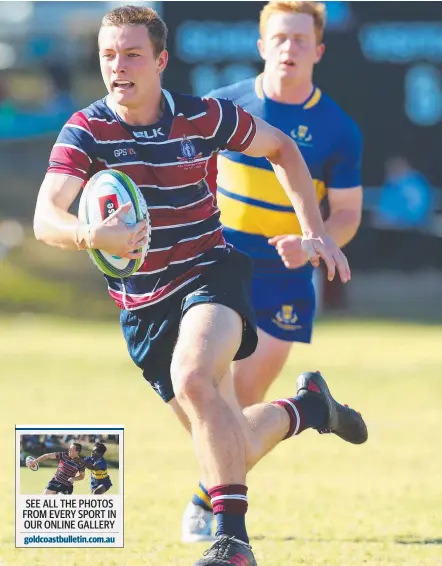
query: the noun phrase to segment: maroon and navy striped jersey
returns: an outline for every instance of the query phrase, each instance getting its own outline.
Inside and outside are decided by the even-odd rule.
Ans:
[[[56,458],[59,462],[57,470],[54,476],[54,479],[66,485],[73,485],[69,482],[69,478],[75,477],[76,474],[85,470],[85,465],[80,463],[75,462],[74,460],[69,457],[68,453],[64,452],[56,452]]]
[[[207,265],[214,263],[231,250],[224,240],[216,200],[216,175],[208,171],[209,161],[214,162],[219,151],[225,149],[240,152],[247,148],[255,137],[256,126],[252,116],[228,100],[195,97],[163,91],[164,111],[159,121],[151,126],[129,126],[109,106],[107,97],[74,114],[63,127],[51,152],[48,172],[68,175],[80,178],[85,182],[98,171],[108,168],[120,170],[128,175],[137,184],[146,200],[152,224],[151,246],[144,263],[137,273],[125,280],[106,276],[110,295],[121,309],[133,310],[158,303],[198,277]]]

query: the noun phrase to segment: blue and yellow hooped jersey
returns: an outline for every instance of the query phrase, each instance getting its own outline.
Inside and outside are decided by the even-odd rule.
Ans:
[[[84,458],[84,461],[94,465],[98,469],[90,470],[91,474],[91,488],[94,489],[100,485],[104,485],[108,486],[112,485],[111,482],[107,467],[107,463],[104,457],[98,458],[100,459],[95,459],[91,456]]]
[[[209,93],[212,97],[229,99],[249,112],[281,130],[295,140],[307,164],[315,185],[318,202],[322,202],[327,193],[327,189],[344,189],[361,185],[361,164],[362,142],[360,131],[355,122],[329,97],[316,87],[306,101],[300,105],[279,103],[267,98],[262,87],[262,75]],[[301,234],[301,228],[290,201],[278,180],[269,161],[264,158],[253,158],[239,153],[225,151],[218,155],[218,187],[217,198],[222,214],[221,218],[228,241],[254,258],[255,270],[261,266],[267,271],[270,262],[271,270],[287,271],[273,246],[268,244],[267,239],[280,234]],[[307,265],[295,271],[299,275],[311,275],[311,267]]]

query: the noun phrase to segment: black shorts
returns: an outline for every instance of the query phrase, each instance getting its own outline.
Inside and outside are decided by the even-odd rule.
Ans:
[[[223,259],[207,267],[200,277],[161,303],[135,311],[122,311],[120,320],[130,355],[136,365],[142,369],[144,377],[165,402],[169,402],[174,396],[170,370],[173,352],[178,336],[180,321],[187,310],[196,304],[209,303],[225,305],[236,311],[243,319],[243,332],[241,345],[234,360],[247,358],[255,351],[258,341],[254,311],[251,301],[252,262],[248,256],[232,248]]]
[[[64,484],[54,479],[52,479],[45,488],[52,491],[54,491],[57,493],[66,494],[72,494],[73,492],[73,485],[70,485]]]

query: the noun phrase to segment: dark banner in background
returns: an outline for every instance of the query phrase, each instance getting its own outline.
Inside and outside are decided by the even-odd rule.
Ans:
[[[438,237],[442,236],[442,160],[440,156],[442,135],[442,2],[327,2],[328,20],[325,38],[326,50],[323,60],[316,68],[315,79],[318,85],[341,105],[359,124],[364,136],[363,182],[365,187],[365,211],[373,211],[377,205],[380,191],[367,189],[384,185],[386,161],[399,155],[413,168],[420,172],[435,189],[435,214],[427,224]],[[59,74],[64,70],[72,86],[72,103],[75,109],[105,95],[97,53],[97,33],[102,15],[111,5],[107,2],[68,2],[37,2],[33,4],[32,18],[18,30],[18,10],[23,3],[14,3],[15,24],[0,26],[0,43],[10,41],[16,52],[16,67],[4,75],[11,94],[17,96],[18,107],[35,107],[53,85],[45,66],[52,59],[59,61]],[[170,61],[164,76],[165,88],[202,95],[214,88],[253,76],[262,71],[263,65],[256,46],[259,14],[265,2],[172,2],[152,2],[168,24]],[[35,202],[35,193],[44,174],[50,148],[67,116],[58,116],[52,112],[31,114],[9,119],[4,110],[0,130],[2,145],[0,164],[5,188],[0,215],[31,219]],[[28,165],[17,174],[17,162],[23,158]]]
[[[329,2],[327,6],[329,17],[325,41],[327,48],[323,61],[317,67],[315,78],[318,85],[338,102],[358,123],[363,131],[365,143],[363,178],[365,186],[378,186],[383,183],[385,161],[389,158],[399,155],[407,158],[413,167],[423,172],[433,186],[442,187],[442,158],[437,156],[441,151],[442,129],[442,9],[441,2]],[[170,61],[164,81],[167,88],[203,95],[213,88],[234,82],[253,75],[263,69],[256,46],[259,12],[265,2],[163,2],[162,13],[169,27],[170,37],[169,43]]]

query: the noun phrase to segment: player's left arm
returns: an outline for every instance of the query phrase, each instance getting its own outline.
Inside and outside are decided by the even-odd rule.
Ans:
[[[333,279],[336,267],[343,282],[347,282],[350,278],[350,271],[346,257],[326,231],[321,215],[313,182],[307,166],[297,145],[290,137],[257,117],[253,117],[256,124],[256,133],[250,144],[242,153],[254,157],[264,157],[268,159],[272,166],[279,181],[293,205],[303,232],[303,247],[313,265],[318,267],[321,256],[327,266],[329,280]]]
[[[92,470],[96,470],[98,469],[95,463],[94,463],[90,460],[87,458],[83,458],[80,456],[76,457],[74,460],[80,464],[84,465],[87,469]]]
[[[270,161],[278,179],[288,196],[297,214],[303,232],[302,247],[309,260],[314,266],[319,266],[321,257],[327,266],[328,278],[333,279],[337,268],[342,282],[350,280],[350,271],[346,257],[332,239],[326,235],[325,228],[320,212],[313,182],[305,162],[295,142],[287,135],[260,119],[252,116],[240,107],[227,100],[208,98],[206,102],[207,129],[206,138],[215,152],[225,149],[242,153],[254,157],[265,157]]]
[[[325,229],[320,212],[312,179],[308,169],[296,143],[288,136],[278,129],[255,116],[256,134],[248,147],[241,152],[252,157],[264,157],[268,159],[298,215],[303,233],[306,237],[325,237]]]
[[[72,483],[77,481],[81,481],[84,480],[85,476],[85,470],[77,472],[77,473],[74,477],[70,478],[70,479]]]
[[[363,200],[363,193],[361,181],[362,151],[362,137],[359,128],[353,123],[349,123],[342,129],[338,146],[329,171],[328,186],[328,200],[330,212],[325,224],[327,232],[341,248],[353,239],[361,223]]]

